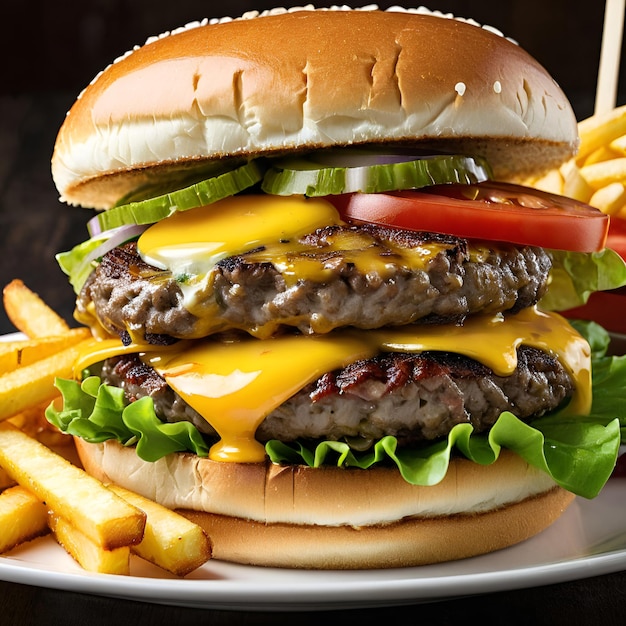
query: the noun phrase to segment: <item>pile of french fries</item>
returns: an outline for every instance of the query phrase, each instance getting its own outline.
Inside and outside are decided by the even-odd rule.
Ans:
[[[178,576],[185,576],[211,558],[211,543],[202,529],[182,516],[139,495],[113,485],[105,485],[89,475],[62,453],[62,447],[71,443],[72,438],[58,432],[44,418],[45,407],[59,398],[54,383],[56,377],[72,377],[74,363],[83,343],[91,338],[87,328],[71,329],[62,318],[20,280],[14,280],[3,289],[4,308],[11,322],[27,338],[0,343],[0,554],[9,551],[23,543],[51,532],[59,544],[86,570],[103,573],[129,575],[132,553]]]
[[[570,197],[586,203],[599,209],[606,214],[626,220],[626,106],[620,106],[606,113],[595,115],[579,122],[578,126],[580,145],[577,155],[557,169],[549,172],[541,178],[526,182],[537,188]]]

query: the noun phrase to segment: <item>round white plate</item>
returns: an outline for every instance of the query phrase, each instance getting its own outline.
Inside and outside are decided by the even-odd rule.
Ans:
[[[428,602],[455,597],[544,585],[599,575],[626,569],[626,478],[613,478],[595,500],[577,499],[558,521],[541,534],[516,546],[487,555],[450,563],[413,568],[363,571],[300,571],[240,566],[212,560],[184,579],[178,579],[136,557],[132,557],[130,577],[86,573],[49,537],[38,539],[15,549],[0,558],[0,579],[43,587],[165,604],[217,609],[290,611],[348,608]]]

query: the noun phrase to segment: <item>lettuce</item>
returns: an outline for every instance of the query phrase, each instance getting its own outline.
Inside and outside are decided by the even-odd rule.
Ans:
[[[136,445],[138,456],[147,461],[153,462],[166,455],[175,452],[191,451],[200,456],[208,456],[208,447],[199,431],[190,422],[164,423],[156,416],[152,399],[148,396],[131,403],[127,403],[122,389],[103,384],[97,376],[89,376],[82,383],[65,379],[57,379],[55,383],[63,398],[63,406],[61,410],[56,410],[53,404],[46,409],[46,418],[66,434],[80,437],[91,443],[99,443],[113,438],[126,446]]]
[[[95,267],[96,262],[89,262],[89,257],[109,238],[105,235],[100,234],[77,245],[69,251],[58,253],[56,257],[57,262],[61,270],[69,277],[69,281],[77,295]]]
[[[598,494],[613,471],[621,442],[626,440],[626,356],[608,356],[609,335],[595,322],[575,322],[575,326],[588,340],[592,348],[593,405],[589,415],[574,416],[558,411],[526,425],[509,412],[503,412],[488,433],[475,433],[470,424],[457,424],[446,438],[417,448],[399,448],[396,439],[390,436],[382,438],[366,451],[355,450],[346,442],[333,441],[284,443],[272,440],[265,445],[271,462],[304,464],[313,467],[329,465],[367,469],[378,464],[394,464],[408,483],[419,485],[434,485],[443,478],[453,455],[461,455],[484,466],[496,462],[502,448],[514,451],[532,465],[547,473],[562,487],[588,499]],[[120,389],[103,384],[97,376],[90,376],[81,383],[61,379],[55,382],[63,397],[63,407],[58,411],[52,404],[46,411],[47,419],[64,432],[94,443],[114,439],[127,446],[134,445],[139,456],[146,461],[153,461],[173,452],[190,451],[200,456],[208,456],[208,446],[197,429],[188,422],[162,423],[155,414],[152,400],[147,397],[129,404]]]
[[[607,248],[599,252],[589,254],[560,250],[550,250],[553,264],[550,276],[550,287],[540,303],[542,309],[550,311],[561,311],[580,306],[585,304],[593,292],[616,289],[626,285],[626,263],[618,253]]]

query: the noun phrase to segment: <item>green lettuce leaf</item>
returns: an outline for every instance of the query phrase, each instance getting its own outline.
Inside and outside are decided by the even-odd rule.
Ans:
[[[593,405],[589,416],[573,416],[561,411],[525,424],[509,412],[503,412],[488,433],[475,433],[471,424],[460,424],[454,427],[446,438],[417,448],[399,448],[395,437],[389,436],[382,438],[366,451],[355,450],[347,442],[337,441],[283,443],[273,440],[266,444],[266,452],[272,462],[302,464],[314,467],[332,465],[367,469],[378,464],[394,464],[407,482],[418,485],[434,485],[445,476],[451,457],[458,454],[485,466],[496,461],[502,448],[511,450],[553,478],[557,484],[574,493],[589,498],[597,496],[613,471],[621,442],[626,440],[626,356],[606,356],[610,336],[595,322],[576,322],[577,329],[588,339],[592,348]],[[91,376],[81,382],[60,380],[56,383],[63,397],[63,407],[57,411],[52,404],[46,411],[47,419],[64,432],[95,443],[114,438],[124,445],[136,445],[138,455],[145,460],[154,461],[172,452],[189,450],[200,456],[208,456],[208,447],[199,431],[189,422],[162,423],[155,414],[152,400],[146,397],[128,405],[121,390],[101,383],[99,377]]]
[[[108,237],[102,234],[91,238],[74,246],[71,250],[59,253],[56,256],[57,263],[62,271],[67,275],[75,293],[79,293],[82,287],[93,270],[97,263],[87,263],[86,260],[89,255],[106,241]]]
[[[127,403],[122,389],[103,384],[97,376],[89,376],[81,383],[71,380],[57,379],[55,384],[63,396],[63,406],[59,411],[51,404],[46,411],[46,416],[49,421],[67,434],[80,437],[91,443],[99,443],[113,438],[126,446],[136,445],[138,454],[142,459],[152,462],[173,452],[191,451],[200,456],[208,456],[208,447],[199,431],[190,422],[164,423],[156,416],[152,399],[148,396],[131,403]]]
[[[592,254],[558,250],[551,250],[553,265],[550,276],[550,287],[540,303],[542,309],[552,311],[562,311],[585,304],[593,292],[611,290],[626,285],[626,262],[614,251],[608,248]]]

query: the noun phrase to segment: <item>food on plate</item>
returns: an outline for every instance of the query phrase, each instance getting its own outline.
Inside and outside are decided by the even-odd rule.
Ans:
[[[3,490],[0,494],[0,527],[2,531],[0,535],[0,553],[7,552],[19,544],[49,533],[49,528],[47,522],[47,509],[43,503],[25,488],[19,485],[15,485]]]
[[[303,9],[199,23],[156,38],[106,68],[81,94],[59,130],[52,161],[52,174],[63,201],[99,210],[88,221],[89,238],[58,258],[77,294],[75,319],[92,329],[94,341],[84,345],[71,378],[56,381],[65,403],[47,410],[48,419],[74,438],[85,470],[104,481],[118,484],[184,513],[207,530],[214,558],[257,565],[321,568],[366,568],[416,565],[472,556],[506,547],[540,532],[561,515],[576,495],[595,497],[611,474],[620,447],[619,397],[624,395],[624,360],[606,357],[607,334],[595,324],[572,325],[557,313],[587,292],[626,284],[624,260],[604,246],[610,217],[580,201],[519,184],[545,174],[573,157],[579,144],[576,120],[567,99],[545,70],[517,45],[487,27],[418,10],[319,10]]]

